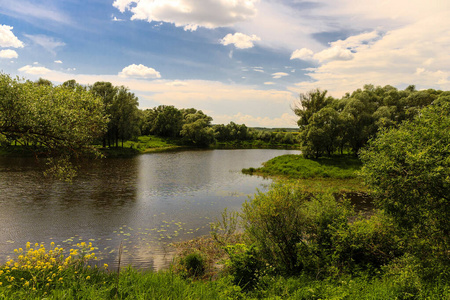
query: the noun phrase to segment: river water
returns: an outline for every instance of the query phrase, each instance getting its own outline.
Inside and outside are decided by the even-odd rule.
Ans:
[[[229,210],[240,210],[242,203],[258,189],[265,191],[272,181],[258,177],[241,174],[241,168],[258,167],[264,162],[276,156],[287,154],[299,154],[299,151],[287,150],[246,149],[242,150],[202,150],[144,154],[132,158],[92,160],[82,162],[78,175],[70,184],[42,177],[42,171],[33,158],[20,158],[0,157],[0,264],[12,257],[14,248],[24,247],[27,242],[48,244],[52,242],[67,249],[79,242],[91,242],[96,247],[100,263],[116,264],[121,242],[123,246],[122,262],[142,269],[158,269],[168,266],[172,259],[172,250],[168,245],[173,242],[186,240],[209,233],[209,223],[214,222],[225,208]]]

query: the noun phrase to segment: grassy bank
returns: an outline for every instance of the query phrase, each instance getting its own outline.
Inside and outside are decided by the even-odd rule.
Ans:
[[[241,170],[245,174],[276,178],[286,181],[286,180],[297,181],[297,184],[301,185],[305,191],[314,192],[326,190],[330,190],[333,192],[358,191],[366,191],[367,188],[364,186],[362,180],[358,177],[357,172],[361,169],[362,165],[359,159],[352,156],[342,155],[344,156],[336,156],[329,158],[325,157],[317,159],[309,159],[305,158],[301,155],[282,155],[274,158],[264,163],[262,167],[258,168],[250,168]]]
[[[450,295],[450,285],[441,282],[429,283],[418,280],[413,273],[390,273],[386,276],[339,276],[320,281],[312,276],[304,275],[289,277],[275,275],[261,274],[258,284],[254,288],[245,290],[239,285],[234,283],[233,278],[225,269],[215,277],[202,278],[188,275],[175,266],[167,270],[157,272],[143,271],[127,267],[120,270],[111,270],[107,265],[99,266],[94,265],[95,259],[94,246],[82,243],[67,251],[52,245],[46,249],[44,245],[27,245],[25,249],[15,249],[16,257],[0,267],[0,299],[200,299],[447,299]]]

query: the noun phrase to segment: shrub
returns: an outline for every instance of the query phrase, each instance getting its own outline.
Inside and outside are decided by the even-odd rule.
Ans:
[[[257,248],[253,245],[248,247],[244,244],[238,244],[234,245],[230,245],[226,247],[226,251],[230,258],[231,259],[227,262],[228,270],[233,277],[233,283],[241,287],[245,291],[254,289],[258,283],[260,275],[261,275],[264,268],[264,264],[260,258],[258,252]]]
[[[268,263],[273,266],[274,270],[280,273],[289,275],[296,274],[303,270],[305,266],[309,268],[319,268],[323,265],[324,257],[330,255],[333,231],[346,223],[350,210],[344,205],[339,204],[331,194],[312,194],[304,192],[294,185],[275,184],[267,193],[259,193],[249,202],[244,203],[242,215],[245,231],[250,240],[258,248],[262,258]]]
[[[192,277],[199,277],[203,275],[204,275],[206,268],[206,260],[203,255],[199,252],[195,251],[196,252],[192,252],[181,258],[181,264],[185,269],[187,273],[187,276]]]
[[[387,264],[404,253],[403,244],[394,227],[391,219],[379,212],[368,218],[359,218],[346,226],[341,228],[334,233],[333,242],[333,261],[334,265],[343,271],[355,274],[359,271],[368,271],[373,273],[380,269],[383,265]]]

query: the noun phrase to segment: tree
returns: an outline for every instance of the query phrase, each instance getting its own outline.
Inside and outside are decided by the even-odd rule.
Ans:
[[[42,155],[60,159],[66,165],[54,165],[54,171],[58,172],[68,166],[70,158],[98,152],[91,145],[93,140],[103,134],[107,120],[105,116],[101,100],[86,91],[78,89],[70,89],[63,86],[38,85],[29,81],[23,82],[17,79],[13,79],[8,75],[0,74],[0,133],[9,141],[15,141],[34,150],[37,155]]]
[[[115,119],[113,112],[113,108],[114,110],[113,104],[114,96],[116,95],[118,88],[113,86],[110,82],[95,82],[93,86],[90,89],[91,93],[93,93],[96,97],[100,97],[102,100],[104,109],[106,115],[108,115],[110,119],[107,125],[107,130],[102,138],[103,142],[103,147],[106,147],[106,145],[111,146],[111,142],[114,142],[114,133],[116,130],[114,122],[111,120]]]
[[[138,109],[138,98],[125,87],[124,86],[118,87],[113,86],[110,82],[97,82],[91,87],[90,91],[95,95],[101,98],[106,112],[109,117],[108,129],[103,138],[103,147],[106,147],[106,143],[110,147],[114,142],[117,148],[120,140],[122,141],[122,147],[124,139],[129,139],[139,135],[140,133],[140,117],[141,115]]]
[[[325,107],[312,115],[307,126],[305,126],[301,134],[302,140],[302,151],[305,156],[313,156],[317,158],[324,153],[331,155],[336,149],[338,145],[339,121],[339,115],[337,111],[330,107]]]
[[[404,122],[397,128],[385,129],[381,130],[376,138],[370,141],[369,146],[361,151],[360,156],[363,163],[362,173],[366,181],[375,192],[377,196],[377,204],[388,214],[392,216],[399,228],[405,231],[409,241],[422,256],[428,253],[443,257],[449,262],[450,209],[450,96],[443,94],[431,105],[419,111],[413,120]]]
[[[113,103],[117,109],[116,120],[117,135],[116,133],[116,147],[118,139],[121,139],[123,148],[123,143],[125,139],[129,139],[136,136],[140,136],[139,123],[139,119],[138,98],[134,94],[129,92],[128,89],[123,86],[119,88],[117,93],[114,98]]]
[[[182,110],[184,113],[184,123],[180,132],[180,134],[183,138],[186,143],[193,144],[197,146],[205,147],[215,142],[214,129],[210,125],[212,118],[206,115],[200,110],[198,111],[194,109]]]
[[[183,124],[183,115],[181,111],[173,106],[159,105],[155,110],[155,117],[153,121],[151,132],[153,134],[165,137],[179,137]]]
[[[35,83],[36,85],[40,85],[53,86],[52,82],[49,80],[43,78],[39,78]]]
[[[326,97],[327,91],[322,91],[319,89],[315,89],[303,94],[304,93],[300,94],[299,102],[300,103],[293,108],[294,112],[299,118],[298,124],[301,130],[302,128],[309,124],[309,121],[313,114],[319,111],[326,106],[332,102],[332,97]]]

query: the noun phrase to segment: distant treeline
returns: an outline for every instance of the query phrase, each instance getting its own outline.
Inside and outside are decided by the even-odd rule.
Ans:
[[[363,89],[358,89],[350,94],[348,93],[340,99],[327,96],[327,92],[317,89],[301,95],[298,103],[294,110],[299,119],[301,149],[306,157],[318,157],[348,150],[356,154],[380,129],[385,128],[395,127],[405,120],[411,120],[419,113],[420,109],[431,104],[439,101],[444,97],[450,97],[450,92],[431,89],[418,91],[411,85],[404,90],[400,90],[388,85],[384,87],[369,85],[365,85]]]
[[[115,86],[109,82],[99,82],[86,86],[78,84],[75,80],[69,80],[55,87],[51,81],[41,78],[35,82],[15,79],[6,74],[0,74],[0,145],[20,144],[26,146],[47,148],[57,152],[63,147],[65,152],[74,153],[75,145],[83,145],[83,147],[94,144],[100,144],[104,147],[123,147],[124,141],[134,140],[141,135],[153,135],[175,139],[180,143],[197,147],[205,147],[219,143],[237,145],[244,143],[271,145],[293,145],[298,143],[298,133],[291,130],[272,129],[254,129],[231,122],[226,125],[211,125],[213,118],[194,108],[178,109],[173,106],[163,105],[150,109],[140,110],[138,98],[124,86]],[[77,132],[81,136],[74,136]]]

